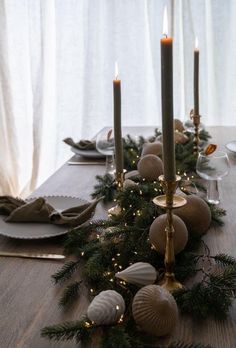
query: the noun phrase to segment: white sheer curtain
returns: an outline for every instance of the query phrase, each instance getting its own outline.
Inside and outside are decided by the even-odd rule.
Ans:
[[[76,139],[92,137],[102,126],[112,124],[112,81],[114,74],[114,61],[118,61],[122,86],[122,113],[124,125],[160,125],[161,114],[160,101],[160,38],[162,34],[162,20],[164,4],[168,3],[174,38],[174,72],[175,116],[185,120],[192,106],[193,47],[195,35],[199,37],[200,55],[200,109],[204,124],[225,125],[236,124],[236,100],[235,96],[236,54],[234,19],[236,15],[236,4],[234,0],[168,0],[20,0],[0,0],[0,194],[6,193],[26,195],[44,180],[70,156],[69,148],[61,142],[64,137],[71,136]]]

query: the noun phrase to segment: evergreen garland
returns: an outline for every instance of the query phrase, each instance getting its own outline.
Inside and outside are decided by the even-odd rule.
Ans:
[[[65,306],[73,302],[78,295],[79,294],[80,286],[82,282],[82,280],[78,281],[76,281],[69,285],[67,287],[64,291],[63,295],[60,300],[58,305]]]
[[[163,210],[154,205],[152,198],[163,193],[163,189],[159,182],[147,182],[137,177],[136,185],[117,192],[112,176],[97,176],[98,183],[92,197],[104,196],[106,201],[118,201],[121,208],[120,214],[111,216],[106,220],[91,221],[88,225],[79,227],[70,231],[65,242],[65,251],[67,255],[73,254],[76,260],[66,262],[62,268],[52,276],[55,283],[61,283],[71,278],[83,260],[83,281],[89,287],[92,297],[103,290],[114,289],[122,295],[126,304],[130,304],[139,287],[131,284],[126,284],[115,277],[115,273],[136,262],[150,262],[158,271],[158,282],[162,279],[164,272],[164,263],[163,256],[158,254],[151,246],[148,240],[149,228],[153,220],[161,214],[163,214]],[[205,318],[212,315],[219,319],[224,319],[236,294],[236,261],[233,257],[223,254],[211,256],[208,248],[199,237],[189,231],[189,238],[186,248],[176,256],[174,271],[177,279],[183,282],[197,273],[202,273],[202,279],[190,288],[185,288],[174,292],[173,294],[182,313],[190,314],[197,318]],[[138,331],[129,309],[125,314],[124,322],[119,324],[106,326],[95,326],[89,319],[85,317],[78,321],[45,327],[42,331],[42,336],[56,340],[73,340],[85,342],[98,330],[102,332],[100,344],[103,348],[117,348],[144,347],[148,340],[156,339]],[[177,168],[181,172],[192,171],[196,164],[196,157],[192,155],[193,149],[193,136],[189,133],[189,141],[184,145],[177,144],[176,149]],[[141,137],[135,142],[129,135],[124,141],[125,150],[126,168],[135,169],[145,140]],[[77,280],[67,286],[59,303],[64,306],[68,305],[78,298],[82,280]],[[227,212],[211,204],[212,221],[219,224],[223,224],[222,218]],[[200,344],[190,344],[182,342],[174,342],[169,344],[164,348],[211,348]],[[207,140],[210,136],[203,130],[201,134],[202,139]],[[206,260],[208,261],[208,271],[203,265]],[[200,245],[204,252],[199,254]],[[157,130],[155,135],[159,135]]]
[[[185,132],[189,139],[187,143],[183,144],[175,144],[176,169],[177,173],[183,177],[183,179],[189,179],[186,173],[191,173],[195,172],[197,156],[193,154],[194,144],[193,142],[194,138],[194,134],[187,132]],[[124,166],[127,171],[133,170],[137,169],[137,164],[140,158],[142,150],[143,145],[146,140],[140,136],[138,140],[134,140],[129,134],[123,141],[124,153]],[[98,198],[104,196],[104,202],[109,202],[113,201],[116,195],[116,184],[113,176],[109,174],[102,175],[97,175],[96,177],[97,183],[94,188],[94,192],[91,194],[92,198]],[[205,190],[204,186],[196,179],[195,175],[191,175],[191,179],[195,187],[201,190]],[[210,137],[209,133],[204,130],[202,130],[199,135],[202,142],[202,146]],[[156,137],[161,134],[156,128],[154,136],[147,140],[151,142],[155,141]],[[139,182],[141,178],[138,176],[132,180]]]

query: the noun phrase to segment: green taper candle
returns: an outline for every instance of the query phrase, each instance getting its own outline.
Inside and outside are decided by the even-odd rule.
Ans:
[[[166,181],[175,181],[176,172],[175,165],[175,156],[174,133],[173,110],[173,41],[171,37],[167,37],[167,12],[165,7],[163,29],[164,35],[161,41],[161,84],[162,106],[162,117],[163,149],[164,177]]]
[[[115,150],[115,154],[116,172],[116,176],[117,178],[123,175],[123,144],[122,140],[121,119],[121,82],[118,78],[118,71],[117,62],[116,64],[116,78],[113,82],[114,107],[114,128]]]

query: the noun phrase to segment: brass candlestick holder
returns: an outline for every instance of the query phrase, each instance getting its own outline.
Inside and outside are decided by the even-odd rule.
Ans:
[[[173,220],[173,209],[184,205],[188,202],[182,196],[175,195],[176,189],[181,178],[180,176],[176,176],[176,181],[166,181],[162,174],[159,178],[165,191],[165,195],[154,197],[153,202],[158,206],[166,209],[167,216],[166,227],[165,229],[166,233],[166,238],[165,261],[165,269],[166,267],[163,283],[160,285],[169,291],[172,291],[183,287],[183,285],[175,279],[175,276],[173,270],[174,265],[175,261],[174,244],[173,239],[174,235]]]
[[[198,155],[199,153],[199,135],[199,130],[200,120],[201,116],[199,115],[195,115],[193,110],[191,110],[190,115],[191,120],[193,121],[194,127],[194,154]]]

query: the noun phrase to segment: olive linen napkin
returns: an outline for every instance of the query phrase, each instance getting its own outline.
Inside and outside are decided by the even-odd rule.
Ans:
[[[63,141],[67,144],[80,150],[94,150],[96,149],[96,145],[95,141],[85,140],[81,140],[78,142],[74,142],[74,140],[73,139],[69,137],[70,138],[65,138]]]
[[[40,197],[28,203],[20,199],[6,196],[0,196],[0,215],[8,215],[5,220],[7,222],[32,222],[49,223],[61,225],[68,225],[74,227],[79,225],[85,222],[90,219],[95,209],[97,204],[102,198],[97,199],[79,206],[73,207],[65,210],[61,212],[57,212],[51,205],[46,202],[44,198]]]
[[[8,215],[14,210],[18,207],[19,207],[25,204],[25,201],[19,198],[15,198],[10,196],[0,196],[0,215]]]

